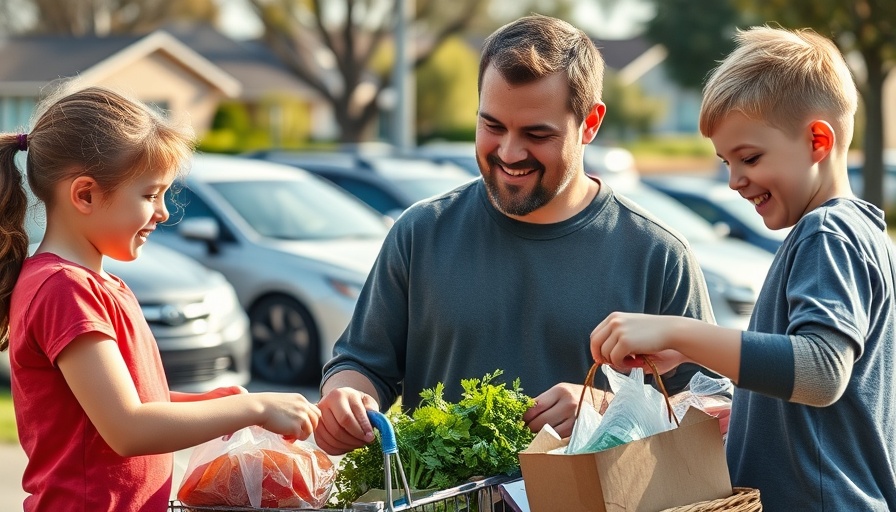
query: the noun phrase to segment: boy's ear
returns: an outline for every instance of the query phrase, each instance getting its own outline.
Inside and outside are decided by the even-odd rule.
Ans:
[[[830,153],[833,148],[835,140],[835,134],[833,129],[828,122],[821,120],[817,120],[810,123],[812,160],[816,163],[822,160]]]
[[[603,120],[605,114],[606,108],[605,104],[599,102],[594,105],[586,116],[584,122],[584,129],[582,139],[582,144],[588,144],[593,141]]]
[[[75,209],[83,213],[89,213],[95,205],[96,194],[98,190],[97,182],[92,178],[87,176],[79,176],[72,181],[70,188],[70,200]]]

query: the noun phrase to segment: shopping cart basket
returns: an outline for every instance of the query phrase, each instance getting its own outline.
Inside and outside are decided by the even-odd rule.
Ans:
[[[382,448],[384,459],[384,482],[400,481],[402,488],[397,499],[393,497],[391,486],[386,484],[386,501],[362,502],[353,503],[350,508],[338,509],[295,509],[238,507],[226,506],[189,506],[176,501],[170,503],[169,512],[324,512],[340,510],[347,512],[503,512],[505,507],[499,488],[501,484],[521,480],[519,475],[498,475],[470,482],[451,488],[420,496],[412,497],[398,452],[394,429],[386,416],[376,411],[367,411],[373,426],[380,431]]]

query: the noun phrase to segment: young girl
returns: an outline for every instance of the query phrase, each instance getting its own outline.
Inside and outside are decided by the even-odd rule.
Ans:
[[[271,393],[248,394],[240,387],[222,388],[201,395],[178,393],[168,390],[157,346],[132,292],[124,282],[103,270],[103,256],[125,261],[134,260],[158,223],[169,218],[162,197],[192,153],[192,133],[141,104],[106,89],[89,88],[46,102],[30,134],[0,134],[0,317],[0,349],[10,348],[12,392],[20,440],[29,460],[24,474],[25,510],[115,511],[165,511],[171,493],[173,452],[255,424],[285,436],[306,439],[318,424],[320,410],[299,394]],[[30,258],[24,223],[27,201],[21,173],[13,160],[18,151],[27,151],[26,176],[33,194],[46,205],[46,231],[42,242]]]

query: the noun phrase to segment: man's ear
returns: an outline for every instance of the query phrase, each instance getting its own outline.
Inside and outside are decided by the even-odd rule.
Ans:
[[[96,182],[93,178],[86,176],[79,176],[72,181],[70,188],[70,200],[75,209],[83,213],[90,213],[95,206],[98,192],[98,187]]]
[[[811,135],[811,151],[813,163],[816,163],[826,158],[833,148],[835,141],[835,133],[832,127],[828,122],[821,120],[816,120],[810,123],[809,127]]]
[[[596,135],[605,115],[606,107],[602,102],[595,103],[589,112],[586,116],[584,122],[584,129],[582,139],[582,144],[588,144],[592,142]]]

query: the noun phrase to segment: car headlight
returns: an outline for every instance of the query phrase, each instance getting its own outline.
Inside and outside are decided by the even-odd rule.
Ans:
[[[222,285],[217,287],[207,294],[204,299],[202,304],[210,314],[216,316],[227,315],[241,308],[239,301],[232,286],[226,285]]]

